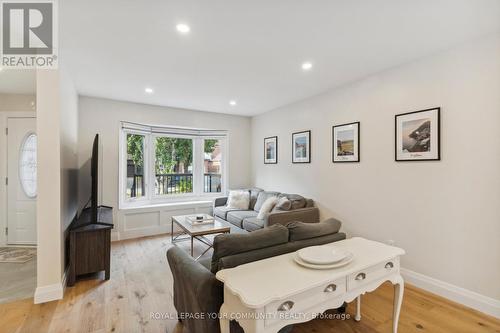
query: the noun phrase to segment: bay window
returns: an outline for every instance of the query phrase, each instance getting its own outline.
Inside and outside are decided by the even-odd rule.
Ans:
[[[227,132],[210,130],[149,126],[123,122],[120,135],[120,207],[137,207],[166,202],[188,200],[198,200],[212,196],[216,196],[225,191],[226,186]]]

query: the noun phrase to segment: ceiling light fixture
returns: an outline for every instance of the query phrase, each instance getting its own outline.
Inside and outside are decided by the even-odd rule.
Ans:
[[[230,100],[232,101],[229,101],[229,104],[232,106],[236,106],[237,104],[238,103],[234,100]]]
[[[151,88],[148,87],[144,89],[145,93],[149,94],[153,94],[154,92],[155,91]]]
[[[313,66],[311,62],[304,62],[302,65],[302,69],[306,71],[310,70],[311,68],[312,70],[312,66]]]
[[[182,24],[177,24],[176,28],[178,32],[183,33],[181,34],[186,34],[190,32],[190,27],[186,24],[184,24],[180,23]]]

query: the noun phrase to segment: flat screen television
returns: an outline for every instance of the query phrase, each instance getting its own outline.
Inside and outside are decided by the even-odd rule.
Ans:
[[[96,224],[99,220],[98,219],[98,181],[99,177],[98,173],[99,163],[99,134],[96,134],[93,143],[91,161],[91,196],[90,201],[91,207],[90,205],[91,211],[91,222]]]
[[[90,183],[84,183],[81,190],[84,191],[90,187],[90,195],[87,193],[87,197],[90,196],[82,211],[74,227],[74,228],[78,228],[96,224],[99,225],[113,226],[112,221],[112,207],[104,206],[99,205],[99,200],[98,196],[99,192],[99,163],[100,155],[99,148],[100,150],[99,134],[96,134],[93,141],[92,150],[90,161]],[[89,173],[88,167],[85,167],[80,170],[84,175]]]

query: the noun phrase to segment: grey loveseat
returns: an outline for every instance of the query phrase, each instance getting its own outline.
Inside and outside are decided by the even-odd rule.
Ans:
[[[292,222],[285,226],[279,224],[249,233],[217,235],[214,240],[214,252],[211,260],[197,262],[187,253],[181,249],[174,246],[167,251],[167,258],[173,276],[174,300],[174,305],[183,324],[184,333],[220,333],[219,322],[216,318],[223,301],[223,284],[215,278],[215,273],[219,270],[238,266],[247,263],[295,251],[305,247],[329,243],[345,239],[345,234],[339,232],[341,224],[338,220],[330,219],[320,223],[311,224],[299,222]],[[244,332],[237,323],[231,322],[231,333],[239,333]]]
[[[246,210],[239,210],[226,206],[228,197],[223,197],[215,199],[213,210],[214,215],[217,219],[221,219],[230,223],[241,230],[253,231],[276,224],[280,224],[284,225],[292,221],[299,221],[309,223],[314,223],[319,222],[319,211],[317,207],[314,207],[314,203],[312,199],[308,199],[296,194],[289,194],[271,191],[267,191],[257,188],[245,189],[250,192],[250,207]],[[275,207],[265,219],[258,219],[257,215],[264,202],[271,196],[275,196],[279,198],[286,197],[290,202],[289,207]]]

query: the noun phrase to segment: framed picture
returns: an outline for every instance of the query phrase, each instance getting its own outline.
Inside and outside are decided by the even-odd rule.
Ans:
[[[401,114],[395,116],[395,161],[423,161],[440,160],[440,107]]]
[[[277,164],[278,158],[278,137],[276,136],[272,136],[274,137],[270,137],[264,138],[264,163],[267,164]]]
[[[332,138],[333,142],[332,151],[332,162],[359,162],[360,160],[359,148],[360,140],[360,122],[355,122],[351,123],[338,125],[332,127]]]
[[[296,132],[292,134],[292,163],[310,163],[311,159],[311,152],[310,148],[311,138],[311,131]]]

